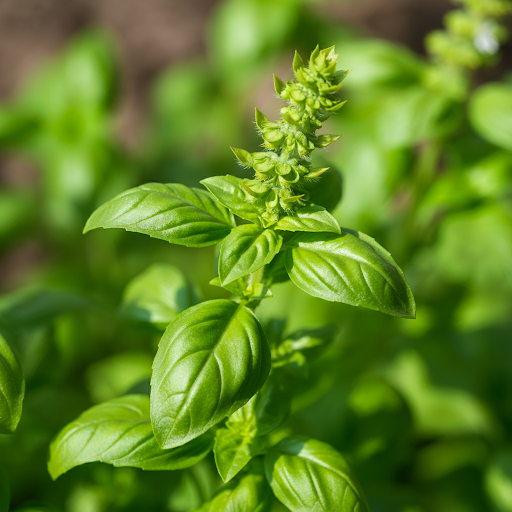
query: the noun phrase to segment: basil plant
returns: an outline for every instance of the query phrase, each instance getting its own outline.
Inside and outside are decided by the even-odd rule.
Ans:
[[[218,275],[210,283],[232,292],[234,300],[220,299],[199,303],[180,313],[168,325],[160,341],[152,369],[150,396],[134,394],[106,401],[89,409],[60,432],[51,445],[48,468],[54,479],[78,465],[94,461],[149,470],[177,470],[195,465],[213,449],[216,465],[225,484],[200,511],[270,511],[276,498],[291,511],[360,512],[369,510],[360,487],[344,457],[327,444],[313,439],[288,435],[282,427],[289,414],[295,383],[292,369],[311,356],[330,337],[326,330],[309,331],[283,340],[268,337],[254,312],[261,301],[272,297],[272,286],[289,279],[304,292],[321,299],[365,307],[398,317],[415,318],[415,302],[403,274],[389,253],[368,235],[340,226],[330,212],[340,197],[338,173],[311,165],[311,153],[334,142],[339,136],[315,134],[325,120],[345,103],[336,96],[348,71],[336,71],[337,57],[333,48],[322,50],[315,48],[307,66],[297,53],[293,61],[295,80],[286,83],[275,77],[275,92],[288,103],[275,123],[256,109],[256,124],[263,140],[263,151],[253,152],[232,148],[241,165],[254,171],[253,180],[227,175],[203,179],[204,190],[177,184],[149,183],[126,191],[101,206],[90,216],[84,231],[100,228],[122,228],[179,245],[198,247],[220,244]]]

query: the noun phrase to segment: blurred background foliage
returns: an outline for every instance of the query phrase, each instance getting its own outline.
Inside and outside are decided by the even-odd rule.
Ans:
[[[152,360],[162,329],[178,313],[203,298],[219,297],[224,291],[208,285],[215,273],[212,249],[189,249],[117,230],[81,235],[84,222],[95,207],[126,188],[150,181],[177,182],[196,186],[199,179],[218,174],[247,175],[235,163],[228,145],[256,150],[258,141],[251,122],[254,105],[275,119],[281,104],[273,95],[272,73],[289,80],[292,51],[298,49],[305,58],[318,42],[323,48],[336,44],[340,68],[352,69],[342,93],[349,101],[324,130],[344,136],[318,157],[343,177],[343,198],[334,212],[341,225],[364,231],[389,250],[406,273],[419,307],[414,322],[315,299],[287,283],[279,284],[257,312],[261,319],[285,333],[332,324],[338,328],[334,341],[315,363],[294,402],[288,429],[331,443],[352,462],[374,512],[512,512],[512,64],[509,45],[500,64],[460,77],[436,60],[440,42],[429,42],[433,58],[424,57],[420,40],[431,28],[441,28],[441,15],[451,5],[425,2],[426,18],[404,17],[401,36],[411,47],[376,38],[354,21],[355,3],[312,0],[229,0],[201,4],[202,25],[183,25],[159,59],[141,45],[136,52],[111,30],[98,28],[85,14],[53,56],[28,74],[0,105],[0,332],[17,352],[26,378],[26,394],[21,421],[14,435],[0,435],[0,511],[125,512],[186,512],[199,506],[220,484],[211,456],[191,469],[163,474],[89,463],[52,482],[45,467],[51,437],[89,405],[130,392],[148,392]],[[129,114],[134,95],[129,59],[147,64],[142,114]],[[151,30],[150,2],[131,3],[144,28]],[[393,21],[415,1],[396,3]],[[25,5],[43,18],[44,1]],[[105,2],[102,13],[108,18],[116,2]],[[168,276],[155,282],[155,267]],[[192,14],[183,6],[176,17]],[[155,33],[161,33],[164,25],[154,22]],[[7,28],[9,4],[3,6]]]

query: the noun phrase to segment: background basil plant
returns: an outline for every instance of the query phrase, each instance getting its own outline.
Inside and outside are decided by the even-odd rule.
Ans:
[[[186,247],[202,247],[220,243],[218,274],[210,283],[230,291],[234,298],[203,301],[179,313],[166,327],[153,362],[150,395],[134,394],[106,401],[91,408],[63,429],[51,444],[48,468],[54,479],[77,465],[95,461],[150,470],[175,470],[195,465],[213,449],[217,468],[225,484],[201,511],[242,510],[263,512],[272,508],[273,495],[292,511],[358,512],[369,511],[363,494],[345,458],[329,445],[306,437],[288,436],[283,426],[289,414],[297,374],[306,370],[308,359],[330,340],[330,329],[292,334],[288,339],[267,335],[254,312],[261,301],[272,297],[272,285],[289,279],[304,292],[322,299],[361,306],[399,317],[415,318],[415,302],[402,272],[389,253],[368,235],[341,227],[325,206],[335,207],[339,184],[326,169],[312,166],[311,153],[334,142],[339,136],[315,134],[325,120],[345,103],[336,96],[348,71],[336,71],[337,57],[333,48],[314,49],[307,67],[297,53],[292,63],[296,81],[283,82],[275,76],[275,91],[289,105],[281,109],[281,120],[273,122],[256,109],[256,122],[266,150],[254,153],[232,148],[241,165],[254,169],[255,179],[218,176],[201,181],[207,190],[176,184],[149,183],[123,192],[97,209],[88,220],[84,232],[97,228],[122,228]],[[166,267],[152,269],[151,280],[157,283],[166,279]]]

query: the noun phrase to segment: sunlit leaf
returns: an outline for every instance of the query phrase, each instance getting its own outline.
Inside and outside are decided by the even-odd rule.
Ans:
[[[51,444],[48,465],[48,469],[53,480],[78,465],[97,461],[119,466],[132,466],[147,470],[174,470],[192,466],[205,457],[212,447],[212,437],[204,436],[178,448],[163,450],[158,446],[152,430],[149,415],[149,398],[145,395],[128,395],[94,406],[86,411],[76,420],[67,425],[58,435]]]
[[[189,309],[178,316],[169,326],[162,337],[154,363],[151,385],[151,414],[153,429],[160,445],[164,448],[179,446],[198,436],[221,421],[247,402],[265,382],[270,369],[270,354],[266,339],[259,323],[252,312],[244,306],[231,301],[222,299],[205,302]]]

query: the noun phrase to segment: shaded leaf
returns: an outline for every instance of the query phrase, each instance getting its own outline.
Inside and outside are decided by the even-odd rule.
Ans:
[[[153,265],[130,281],[124,292],[120,312],[122,317],[144,322],[148,322],[160,325],[170,323],[178,314],[197,302],[197,298],[190,283],[179,269],[171,265],[159,263]]]

